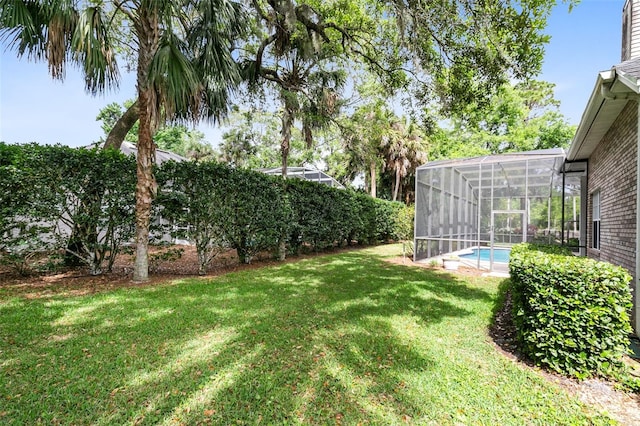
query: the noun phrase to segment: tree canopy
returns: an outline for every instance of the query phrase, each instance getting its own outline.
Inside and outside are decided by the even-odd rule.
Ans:
[[[84,73],[86,90],[93,95],[118,86],[122,59],[137,74],[136,99],[113,125],[105,145],[117,146],[137,120],[136,255],[134,281],[147,281],[150,208],[157,189],[152,167],[155,145],[153,138],[165,123],[183,124],[204,119],[214,121],[225,115],[231,102],[233,90],[244,80],[247,90],[267,104],[280,105],[280,148],[284,172],[290,152],[292,127],[300,122],[302,139],[311,148],[315,133],[333,123],[339,126],[340,112],[358,119],[364,133],[371,116],[346,102],[364,73],[373,78],[383,101],[400,98],[414,107],[406,113],[423,120],[444,113],[462,137],[431,130],[431,156],[456,154],[461,145],[492,152],[526,146],[549,146],[566,137],[567,127],[560,116],[551,110],[536,116],[538,105],[549,106],[548,87],[519,83],[510,89],[509,81],[526,82],[540,71],[547,37],[544,32],[546,21],[557,0],[442,0],[438,1],[392,0],[382,2],[370,0],[103,0],[0,0],[0,40],[19,55],[47,63],[52,78],[63,79],[67,65],[77,66]],[[362,153],[352,156],[368,164],[372,188],[379,168],[395,173],[393,193],[397,195],[406,162],[397,158],[397,139],[386,138],[387,159],[372,160],[369,153],[381,148],[360,135],[351,146]],[[400,129],[400,121],[393,119],[392,132]],[[410,119],[405,130],[416,129]],[[562,0],[571,7],[578,0]]]
[[[57,1],[31,0],[0,0],[0,39],[20,56],[26,55],[31,59],[47,62],[53,78],[64,79],[67,64],[78,66],[84,74],[86,91],[96,94],[117,86],[119,74],[116,51],[130,52],[129,63],[135,68],[137,83],[137,119],[139,126],[137,150],[136,221],[136,260],[134,268],[134,281],[146,281],[148,277],[148,248],[151,205],[157,189],[152,167],[155,146],[152,137],[160,124],[169,121],[194,121],[217,118],[227,108],[229,91],[239,79],[239,73],[232,55],[233,44],[243,31],[246,20],[240,3],[226,0],[141,0],[119,1],[61,0]]]
[[[503,85],[489,101],[487,107],[480,112],[468,106],[463,118],[453,117],[447,127],[437,129],[433,138],[430,151],[431,159],[466,157],[517,151],[525,151],[558,147],[567,147],[575,131],[575,127],[569,124],[559,111],[559,104],[553,95],[554,84],[532,80],[521,83]]]

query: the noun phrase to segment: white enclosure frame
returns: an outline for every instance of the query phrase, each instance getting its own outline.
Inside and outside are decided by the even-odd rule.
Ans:
[[[437,161],[425,164],[417,169],[416,176],[415,230],[414,241],[414,260],[428,259],[474,247],[490,247],[493,255],[493,247],[507,247],[523,241],[535,241],[549,243],[565,243],[569,240],[576,242],[576,248],[582,239],[576,221],[571,221],[572,230],[565,224],[564,216],[577,218],[582,203],[576,201],[580,196],[581,177],[565,174],[565,151],[559,148],[463,159]],[[494,269],[492,255],[489,269]]]

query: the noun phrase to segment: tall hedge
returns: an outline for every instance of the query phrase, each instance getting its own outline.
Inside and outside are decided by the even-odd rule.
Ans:
[[[314,182],[290,178],[287,182],[287,194],[293,210],[293,218],[291,226],[290,244],[293,251],[297,252],[303,245],[313,250],[319,250],[337,245],[350,244],[371,244],[398,239],[399,235],[398,220],[403,204],[373,198],[366,194],[331,187]]]
[[[11,145],[0,143],[0,188],[4,189],[0,204],[2,212],[0,222],[0,261],[13,264],[20,271],[29,271],[31,259],[40,254],[58,250],[66,252],[67,258],[72,258],[89,267],[91,274],[101,273],[103,268],[110,270],[122,243],[132,235],[135,180],[135,161],[113,150],[105,151],[78,149],[63,146]]]
[[[372,198],[364,194],[297,179],[284,180],[255,171],[236,169],[221,164],[205,162],[167,162],[157,168],[156,173],[159,185],[159,194],[154,204],[155,222],[160,228],[160,235],[185,238],[195,244],[198,252],[200,273],[205,273],[210,260],[223,248],[236,248],[241,262],[249,262],[257,253],[268,251],[283,253],[287,244],[292,251],[298,251],[303,246],[316,250],[353,243],[370,244],[399,238],[398,217],[403,205]],[[28,269],[30,259],[43,253],[66,253],[67,262],[77,260],[96,274],[110,269],[121,245],[132,237],[134,221],[135,160],[115,151],[76,149],[61,146],[13,145],[0,144],[0,261],[13,263],[16,268]]]
[[[562,249],[542,248],[526,244],[514,246],[511,252],[509,266],[511,276],[514,317],[520,346],[524,354],[539,364],[561,373],[581,378],[597,375],[610,375],[622,366],[622,357],[628,350],[628,335],[631,331],[629,313],[632,306],[629,284],[631,277],[623,268],[588,258],[572,256]]]
[[[194,243],[197,251],[199,274],[205,274],[211,261],[230,245],[223,229],[225,218],[222,206],[232,170],[228,167],[214,162],[199,163],[195,162],[167,162],[160,167],[156,174],[159,190],[154,210],[155,214],[154,225],[159,227],[159,236],[185,239]]]
[[[286,197],[281,179],[250,170],[236,169],[229,176],[228,180],[220,183],[224,184],[220,208],[225,219],[223,223],[223,230],[227,239],[232,247],[236,249],[241,262],[250,263],[252,258],[257,254],[263,251],[276,251],[282,238],[288,234],[292,214],[289,203]]]

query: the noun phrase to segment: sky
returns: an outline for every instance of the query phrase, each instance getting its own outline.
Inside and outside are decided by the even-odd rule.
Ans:
[[[97,96],[92,96],[84,91],[84,83],[80,73],[70,67],[63,82],[51,80],[45,63],[30,62],[24,57],[18,61],[14,52],[6,50],[6,45],[0,44],[0,140],[9,143],[37,142],[41,144],[61,144],[75,147],[87,145],[99,140],[104,135],[99,122],[95,119],[101,109],[111,102],[121,103],[135,97],[135,77],[131,74],[122,74],[119,89]],[[595,84],[598,72],[609,69],[620,61],[622,9],[625,0],[583,0],[569,13],[567,4],[556,6],[548,20],[546,32],[552,37],[546,49],[542,73],[538,78],[556,84],[555,96],[560,102],[560,111],[571,124],[578,124]],[[202,124],[197,128],[205,133],[205,140],[215,146],[220,142],[222,133],[219,127]]]

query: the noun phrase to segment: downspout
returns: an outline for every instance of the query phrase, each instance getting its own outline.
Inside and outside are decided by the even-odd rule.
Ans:
[[[619,96],[612,93],[607,85],[603,83],[601,86],[601,94],[605,100],[621,100],[628,99],[637,101],[636,137],[636,147],[637,151],[636,156],[636,225],[635,258],[635,269],[634,273],[635,289],[633,296],[634,302],[634,322],[633,326],[636,336],[640,337],[640,296],[638,293],[640,290],[640,281],[639,279],[640,265],[640,174],[640,96],[636,93],[625,92]]]
[[[636,174],[636,218],[635,269],[634,277],[635,283],[635,290],[633,295],[634,301],[634,328],[636,336],[640,337],[640,300],[638,292],[640,288],[639,274],[640,270],[640,190],[640,130],[639,126],[640,122],[640,98],[636,97],[637,106],[638,108],[636,124],[637,143]]]

